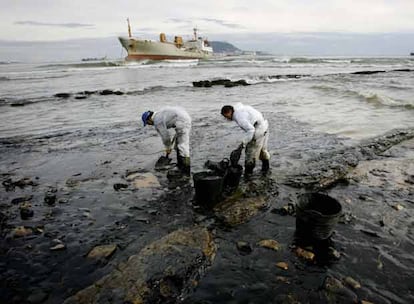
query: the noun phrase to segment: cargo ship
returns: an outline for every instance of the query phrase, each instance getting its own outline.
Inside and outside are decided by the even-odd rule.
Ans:
[[[167,41],[165,33],[160,33],[159,41],[139,39],[131,35],[131,29],[129,19],[127,19],[128,25],[128,37],[118,37],[121,44],[126,50],[128,54],[125,59],[129,61],[134,60],[172,60],[195,59],[206,59],[212,56],[213,52],[213,49],[208,40],[198,36],[196,27],[194,30],[192,39],[185,41],[184,42],[182,36],[175,36],[173,41]]]

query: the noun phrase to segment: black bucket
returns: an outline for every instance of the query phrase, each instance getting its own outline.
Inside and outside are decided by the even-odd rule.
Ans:
[[[233,189],[237,188],[240,182],[241,177],[243,172],[243,168],[241,165],[237,165],[235,166],[231,166],[227,168],[226,174],[224,177],[224,187],[228,187],[232,189]]]
[[[197,204],[208,209],[212,209],[216,204],[222,200],[223,184],[223,177],[217,175],[212,172],[198,172],[193,175],[194,184],[195,190],[195,197]]]
[[[316,240],[322,240],[327,239],[331,236],[334,227],[337,223],[342,212],[342,206],[337,200],[327,195],[319,193],[307,193],[300,196],[296,205],[296,232],[299,236],[310,237]]]

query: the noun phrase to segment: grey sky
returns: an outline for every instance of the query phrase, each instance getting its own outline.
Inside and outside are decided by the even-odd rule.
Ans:
[[[191,0],[154,0],[148,1],[136,0],[0,0],[0,61],[63,60],[106,56],[114,58],[125,56],[116,36],[127,35],[127,26],[126,19],[130,18],[133,35],[147,39],[158,39],[160,32],[165,32],[168,38],[179,34],[185,39],[190,38],[194,27],[199,28],[199,33],[210,40],[226,41],[243,50],[258,50],[281,55],[334,55],[345,56],[352,55],[405,56],[414,51],[414,0],[222,0],[195,1]]]
[[[414,0],[361,0],[357,1],[341,0],[214,0],[204,1],[182,0],[171,1],[159,0],[146,1],[126,0],[70,0],[1,0],[0,19],[0,40],[24,40],[28,41],[61,40],[80,38],[105,37],[126,33],[126,18],[130,18],[133,32],[164,32],[174,34],[191,34],[192,27],[196,26],[213,39],[215,34],[269,33],[298,33],[325,32],[358,33],[414,32]]]

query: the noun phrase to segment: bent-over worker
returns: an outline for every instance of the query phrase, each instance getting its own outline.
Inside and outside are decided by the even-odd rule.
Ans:
[[[252,107],[241,103],[236,103],[234,106],[228,105],[223,106],[221,110],[222,115],[229,120],[235,121],[246,133],[238,149],[241,151],[245,146],[245,176],[251,175],[255,166],[257,158],[262,161],[262,172],[269,172],[269,165],[270,155],[267,149],[268,135],[269,137],[268,126],[268,121],[264,119],[263,115],[258,111]]]
[[[177,107],[166,107],[156,112],[151,111],[147,111],[142,114],[142,119],[144,126],[149,125],[153,125],[161,138],[165,148],[167,158],[172,151],[175,140],[175,148],[177,152],[177,166],[183,173],[188,174],[190,173],[190,156],[189,139],[191,128],[191,118],[187,112],[183,108]],[[172,128],[175,129],[175,136],[171,136],[168,130]]]

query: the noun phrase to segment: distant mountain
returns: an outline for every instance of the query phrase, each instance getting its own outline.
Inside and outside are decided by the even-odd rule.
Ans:
[[[243,51],[239,49],[230,43],[226,42],[218,41],[210,41],[211,44],[215,53],[242,53]]]

